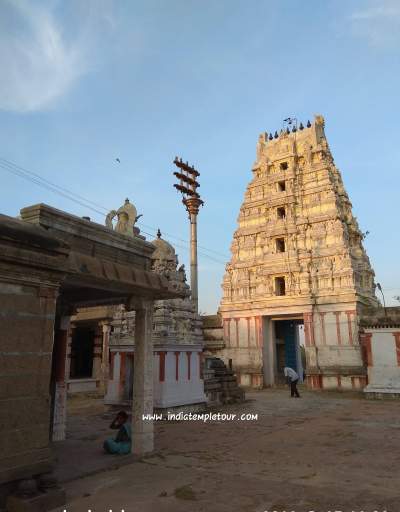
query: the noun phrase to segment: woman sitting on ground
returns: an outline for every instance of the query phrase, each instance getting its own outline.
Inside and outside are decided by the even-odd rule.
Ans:
[[[109,438],[105,441],[103,446],[106,453],[115,454],[129,454],[131,451],[131,427],[128,421],[128,416],[126,412],[122,410],[118,413],[116,417],[113,421],[110,426],[111,429],[118,429],[118,432],[115,438]]]

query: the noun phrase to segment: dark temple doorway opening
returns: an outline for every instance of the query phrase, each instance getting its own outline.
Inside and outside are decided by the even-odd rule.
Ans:
[[[275,371],[276,377],[276,384],[285,384],[284,368],[289,367],[296,371],[299,376],[299,381],[303,383],[304,374],[306,365],[304,343],[304,328],[303,321],[298,319],[274,320],[276,359]]]
[[[91,378],[93,372],[94,346],[95,330],[89,327],[79,327],[74,330],[71,346],[70,377],[72,379],[78,379]]]

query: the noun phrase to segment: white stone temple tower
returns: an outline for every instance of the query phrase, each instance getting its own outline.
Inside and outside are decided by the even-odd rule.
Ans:
[[[224,330],[225,348],[221,354],[225,360],[232,359],[233,367],[240,377],[240,384],[256,387],[274,385],[281,381],[283,366],[291,366],[300,372],[305,365],[308,385],[313,388],[363,388],[367,379],[358,334],[358,321],[364,306],[378,305],[375,296],[374,273],[362,244],[363,238],[339,172],[334,163],[324,132],[324,118],[317,114],[312,124],[308,122],[306,128],[301,124],[292,130],[286,129],[274,135],[265,133],[259,137],[256,162],[253,167],[253,177],[246,190],[231,248],[231,259],[227,266],[223,281],[223,296],[220,307]]]

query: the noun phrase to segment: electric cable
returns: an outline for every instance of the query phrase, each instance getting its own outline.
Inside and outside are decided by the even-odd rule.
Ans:
[[[79,194],[73,192],[50,181],[36,173],[16,164],[0,156],[0,167],[4,170],[14,175],[27,180],[67,199],[105,217],[110,210],[99,204],[87,199]],[[202,251],[207,251],[222,256],[230,260],[226,255],[199,245],[198,253],[203,256],[217,263],[225,265],[227,261],[222,261]],[[188,241],[166,232],[165,233],[168,237],[176,239],[186,244],[188,247],[174,243],[175,245],[187,250],[190,244]],[[142,232],[150,236],[156,237],[157,228],[140,222],[136,223],[148,229],[154,230],[154,233]]]

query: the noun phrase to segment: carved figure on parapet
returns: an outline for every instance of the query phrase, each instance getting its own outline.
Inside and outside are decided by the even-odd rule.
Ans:
[[[183,263],[178,269],[178,277],[179,281],[183,282],[184,284],[186,281],[186,275],[185,266]]]
[[[126,199],[124,205],[117,210],[112,210],[107,214],[105,222],[106,227],[113,230],[118,233],[123,234],[127,236],[133,237],[139,235],[140,231],[135,225],[136,221],[143,215],[137,215],[137,211],[134,205],[129,202],[129,199]],[[117,215],[117,222],[114,228],[113,220]]]
[[[168,279],[176,290],[185,291],[187,295],[190,295],[190,289],[186,281],[186,274],[184,265],[181,265],[178,269],[178,259],[174,247],[161,237],[161,233],[159,229],[156,237],[158,238],[151,243],[155,246],[155,250],[152,255],[152,270],[162,275]]]
[[[111,228],[109,229],[114,229],[113,222],[112,222],[115,217],[117,213],[116,210],[112,210],[107,214],[105,222],[106,227]]]
[[[306,143],[304,146],[304,152],[307,163],[310,164],[312,163],[312,146],[310,143]]]

